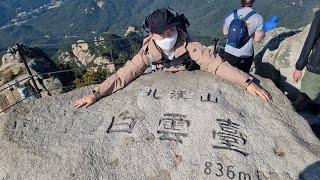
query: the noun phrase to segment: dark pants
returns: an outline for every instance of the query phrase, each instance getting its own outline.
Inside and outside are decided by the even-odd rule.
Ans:
[[[226,52],[224,52],[222,56],[222,58],[228,62],[233,66],[236,67],[241,70],[247,73],[249,73],[252,63],[253,65],[254,56],[249,57],[247,58],[243,58],[237,57]]]

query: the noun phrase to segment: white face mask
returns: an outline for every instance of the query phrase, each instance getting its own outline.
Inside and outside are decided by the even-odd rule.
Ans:
[[[176,34],[170,37],[160,40],[155,40],[155,42],[161,49],[165,50],[169,50],[173,49],[173,48],[176,43],[178,37],[178,33],[176,33]]]

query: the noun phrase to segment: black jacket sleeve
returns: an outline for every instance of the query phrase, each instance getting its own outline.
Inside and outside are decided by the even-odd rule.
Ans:
[[[311,26],[310,31],[306,40],[300,56],[296,64],[296,69],[299,70],[303,70],[306,65],[307,64],[310,53],[313,48],[315,44],[317,39],[319,38],[320,32],[320,10],[318,11],[317,11],[314,19]]]

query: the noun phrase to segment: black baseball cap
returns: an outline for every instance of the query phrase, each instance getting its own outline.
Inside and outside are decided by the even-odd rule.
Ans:
[[[181,23],[177,17],[177,14],[171,9],[166,8],[162,8],[154,11],[146,18],[144,26],[147,26],[150,32],[152,33],[161,34],[166,30],[170,28],[178,26]]]

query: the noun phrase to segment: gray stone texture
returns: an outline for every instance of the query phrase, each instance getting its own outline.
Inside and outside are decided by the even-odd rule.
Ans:
[[[88,87],[57,96],[49,97],[23,103],[0,118],[0,179],[8,180],[15,179],[51,180],[64,179],[103,179],[107,180],[118,179],[122,180],[133,179],[184,179],[243,179],[250,180],[261,179],[303,179],[312,180],[320,178],[320,143],[305,120],[293,111],[289,100],[274,85],[270,80],[259,78],[262,86],[266,88],[273,96],[274,101],[272,105],[256,97],[252,96],[241,87],[230,83],[205,72],[198,72],[162,73],[155,73],[140,77],[124,89],[102,99],[90,107],[74,110],[73,105],[74,101],[88,94],[93,87]],[[211,102],[206,102],[207,98],[209,92]]]
[[[255,58],[255,65],[254,72],[261,76],[272,80],[281,90],[287,94],[289,98],[295,99],[297,97],[298,93],[301,88],[301,81],[297,83],[294,82],[292,77],[295,69],[295,65],[301,53],[303,46],[308,34],[311,25],[305,27],[297,30],[293,30],[284,28],[278,28],[271,31],[267,33],[265,38],[262,43],[257,43],[255,46],[256,57]]]

